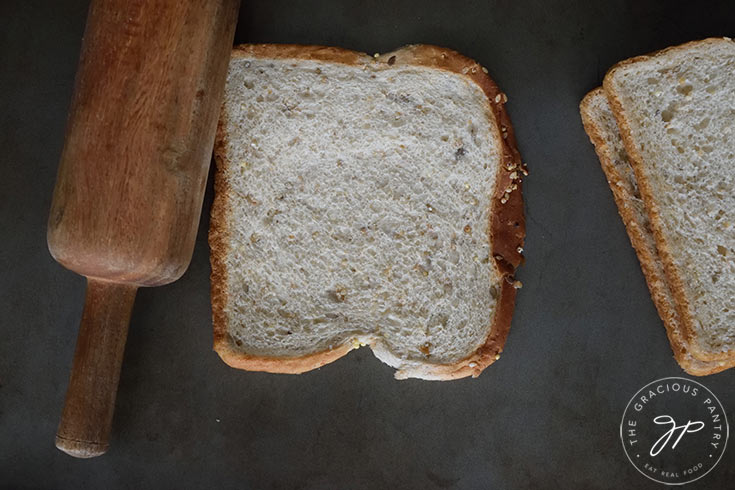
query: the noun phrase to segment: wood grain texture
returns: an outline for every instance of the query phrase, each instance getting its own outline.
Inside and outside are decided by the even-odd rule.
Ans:
[[[240,0],[191,0],[184,2],[169,0],[94,0],[90,7],[64,145],[48,225],[48,246],[54,258],[68,268],[86,276],[141,285],[160,285],[178,279],[187,267],[193,251],[227,67]]]
[[[136,286],[89,279],[88,283],[85,304],[75,352],[73,365],[64,408],[56,439],[56,447],[71,455],[84,458],[97,456],[107,451],[119,378],[127,335],[129,320],[137,290]]]
[[[199,221],[224,83],[239,7],[239,0],[93,0],[90,6],[62,155],[48,225],[48,247],[55,259],[68,268],[89,278],[87,296],[65,405],[56,440],[56,447],[76,457],[95,457],[107,450],[128,324],[137,287],[165,284],[180,278],[190,262]]]

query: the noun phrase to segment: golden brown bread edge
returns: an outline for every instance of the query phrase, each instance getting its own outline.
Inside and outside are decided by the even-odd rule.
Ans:
[[[485,94],[499,131],[498,137],[502,150],[502,160],[498,170],[495,189],[491,200],[490,231],[493,247],[492,254],[504,279],[488,338],[473,354],[455,363],[430,365],[424,362],[426,379],[449,380],[478,375],[498,358],[503,349],[510,327],[516,295],[515,270],[524,260],[522,253],[525,235],[525,219],[523,210],[522,181],[529,171],[522,163],[511,123],[504,105],[507,99],[483,67],[473,60],[452,50],[430,45],[410,45],[380,56],[372,57],[366,54],[340,48],[315,46],[260,44],[238,46],[233,51],[232,58],[253,57],[274,59],[314,60],[352,65],[378,63],[393,65],[418,65],[452,72],[463,75],[479,86]],[[227,299],[227,272],[224,261],[229,239],[227,221],[229,210],[229,191],[225,171],[228,162],[225,154],[226,132],[224,126],[227,116],[224,103],[217,130],[214,154],[217,168],[215,175],[215,196],[212,208],[209,237],[211,266],[211,293],[214,339],[214,349],[228,365],[240,369],[278,373],[298,374],[321,367],[340,358],[354,348],[351,341],[328,350],[300,357],[274,357],[250,355],[234,349],[227,331],[227,321],[224,309]]]
[[[708,38],[703,40],[690,42],[656,51],[649,54],[638,56],[619,62],[609,69],[603,80],[603,88],[616,120],[647,211],[658,251],[663,263],[667,282],[673,294],[675,306],[680,322],[683,334],[687,341],[691,355],[697,359],[704,361],[727,361],[735,357],[735,350],[716,352],[701,349],[696,337],[692,309],[685,293],[684,282],[673,258],[671,250],[663,233],[663,225],[658,205],[653,196],[652,188],[645,174],[642,154],[638,151],[638,147],[633,136],[628,115],[612,84],[612,78],[617,70],[632,64],[650,60],[662,55],[684,51],[701,44],[716,44],[733,42],[727,38]]]
[[[640,263],[647,285],[655,306],[663,322],[676,361],[689,375],[702,376],[713,374],[735,366],[735,358],[728,361],[703,361],[692,356],[687,339],[684,336],[676,309],[667,293],[669,288],[667,278],[659,275],[655,263],[661,261],[657,250],[649,245],[644,237],[652,232],[645,224],[641,223],[626,204],[632,198],[623,184],[623,177],[616,169],[613,161],[614,157],[591,114],[590,105],[593,98],[600,95],[604,96],[603,88],[598,87],[586,95],[580,103],[580,112],[584,128],[594,147],[602,168],[612,192],[619,213],[626,228],[627,233]]]

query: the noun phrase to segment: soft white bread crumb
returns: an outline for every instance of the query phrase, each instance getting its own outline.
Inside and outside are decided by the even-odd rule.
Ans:
[[[665,50],[654,55],[637,58],[616,65],[605,78],[604,87],[614,111],[640,186],[685,332],[690,341],[693,355],[703,360],[727,359],[735,345],[735,182],[735,43],[724,39],[710,39]]]
[[[227,230],[226,246],[220,258],[226,271],[223,311],[231,349],[251,357],[286,359],[313,355],[347,345],[369,344],[380,359],[399,369],[399,376],[433,377],[426,365],[455,363],[473,354],[488,339],[504,279],[492,255],[490,233],[491,201],[502,156],[501,134],[483,89],[463,75],[427,67],[374,62],[370,59],[354,64],[298,59],[270,59],[241,55],[232,58],[227,79],[220,132],[222,158],[217,161],[227,188],[227,211],[220,225]]]
[[[698,360],[691,354],[688,341],[676,311],[674,297],[667,281],[662,261],[657,249],[647,212],[641,198],[634,173],[623,144],[618,127],[603,90],[599,88],[592,91],[585,97],[580,105],[580,109],[585,129],[594,145],[632,244],[636,251],[655,305],[665,325],[674,355],[677,361],[689,374],[701,376],[715,373],[734,366],[735,360],[706,361]]]

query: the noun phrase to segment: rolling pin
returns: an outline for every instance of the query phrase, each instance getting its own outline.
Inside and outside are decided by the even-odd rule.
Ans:
[[[240,0],[91,0],[64,143],[49,218],[47,239],[51,255],[63,266],[87,277],[87,291],[65,403],[56,438],[56,447],[73,456],[83,458],[102,455],[108,448],[118,382],[131,312],[138,287],[162,285],[177,280],[187,268],[193,252],[218,117]]]

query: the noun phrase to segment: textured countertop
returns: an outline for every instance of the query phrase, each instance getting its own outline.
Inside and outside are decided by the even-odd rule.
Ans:
[[[618,60],[689,40],[735,34],[735,10],[731,2],[565,1],[302,1],[243,2],[235,42],[279,42],[333,45],[374,53],[388,51],[407,43],[431,43],[453,48],[485,65],[506,94],[522,157],[532,172],[525,184],[527,219],[526,265],[518,273],[523,285],[504,355],[478,378],[445,383],[394,380],[391,370],[364,348],[320,370],[297,376],[242,372],[226,367],[212,350],[207,230],[212,193],[211,172],[194,258],[185,276],[169,286],[139,290],[132,318],[109,453],[93,460],[76,460],[56,450],[53,444],[71,364],[84,295],[84,279],[54,263],[45,245],[46,223],[86,15],[87,1],[3,2],[0,6],[0,223],[0,488],[94,488],[381,489],[662,488],[639,474],[626,459],[618,434],[626,403],[640,387],[660,377],[686,376],[676,363],[594,152],[582,128],[577,105],[585,93],[599,84],[607,68]],[[719,397],[732,423],[735,404],[735,370],[699,379]],[[735,446],[709,475],[686,488],[731,488],[735,478]]]

